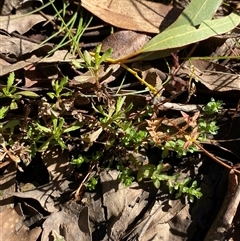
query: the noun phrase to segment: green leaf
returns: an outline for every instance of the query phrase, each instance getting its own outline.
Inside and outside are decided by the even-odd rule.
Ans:
[[[155,37],[146,44],[140,51],[144,53],[147,52],[157,51],[169,49],[182,47],[187,45],[193,43],[203,40],[216,35],[225,33],[231,30],[237,26],[240,22],[240,16],[235,13],[230,14],[230,15],[220,19],[210,20],[203,21],[199,27],[199,29],[189,25],[180,26],[175,28],[168,29],[164,31],[160,34]],[[143,60],[146,55],[142,55]]]
[[[52,132],[51,129],[43,126],[38,123],[36,123],[38,129],[43,132],[47,133],[51,133]]]
[[[3,106],[2,108],[1,106],[0,113],[0,119],[3,119],[6,115],[9,109],[9,106]]]
[[[52,139],[53,138],[50,138],[42,144],[38,150],[40,152],[46,151]]]
[[[60,146],[62,150],[67,149],[67,147],[62,139],[63,138],[60,138],[56,139],[56,140]]]
[[[60,86],[63,88],[68,82],[68,77],[66,76],[62,78],[60,82]]]
[[[158,179],[154,179],[153,182],[154,186],[158,189],[160,188],[160,181]]]
[[[18,120],[11,120],[9,121],[8,121],[6,125],[4,125],[3,129],[6,130],[6,129],[10,129],[10,132],[13,133],[14,129],[15,126],[19,125],[20,121]]]
[[[15,76],[14,72],[10,73],[8,78],[7,81],[7,90],[9,91],[12,86],[14,82]]]
[[[121,111],[126,98],[126,96],[122,96],[124,97],[119,97],[117,101],[116,108],[115,113],[116,111],[116,115],[117,114]]]
[[[16,102],[14,101],[12,101],[10,105],[10,109],[13,110],[18,108],[18,106]]]
[[[77,60],[72,60],[72,62],[73,66],[77,69],[79,69],[83,68],[82,63]]]
[[[139,182],[143,180],[143,178],[149,178],[151,177],[153,173],[156,168],[156,166],[152,164],[147,164],[145,165],[140,167],[137,174],[137,181]]]
[[[152,39],[141,49],[134,54],[135,55],[142,54],[138,56],[128,60],[128,62],[131,62],[143,60],[152,60],[168,56],[173,52],[175,52],[185,46],[194,43],[204,40],[210,37],[216,36],[216,35],[225,33],[233,29],[240,24],[240,16],[236,13],[231,13],[230,15],[220,19],[211,20],[207,20],[202,22],[199,28],[196,28],[190,25],[185,25],[174,28],[169,28],[164,31]]]
[[[101,57],[100,62],[101,63],[105,61],[106,59],[110,57],[113,51],[113,50],[114,49],[110,48],[106,50]]]
[[[40,96],[34,92],[30,91],[20,91],[15,94],[20,95],[33,98],[37,98]]]
[[[170,29],[184,25],[187,25],[196,26],[202,23],[202,21],[211,19],[214,14],[223,1],[221,0],[200,0],[202,1],[196,0],[192,0],[189,4],[184,10],[175,22],[171,25],[170,25],[168,29]]]
[[[92,64],[92,58],[89,52],[85,50],[83,54],[84,55],[84,59],[86,63],[87,66],[91,66]]]
[[[77,130],[78,129],[82,126],[78,125],[75,125],[73,126],[72,126],[64,130],[63,133],[66,133]]]
[[[95,68],[97,69],[99,67],[100,63],[100,53],[102,45],[103,44],[99,44],[96,48],[95,55]]]
[[[52,99],[53,99],[57,96],[54,94],[56,93],[50,92],[46,94]]]

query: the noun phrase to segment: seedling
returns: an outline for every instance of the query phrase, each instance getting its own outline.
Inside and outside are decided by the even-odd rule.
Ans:
[[[102,44],[101,44],[97,46],[94,56],[90,56],[92,55],[87,51],[85,50],[82,55],[82,57],[84,61],[85,64],[82,65],[82,67],[84,67],[88,69],[90,71],[96,82],[96,85],[97,89],[100,89],[101,85],[99,81],[99,72],[102,66],[101,66],[103,62],[111,56],[113,50],[110,48],[105,51],[102,55],[100,55]],[[75,67],[77,67],[76,64]]]
[[[11,103],[9,107],[11,108],[9,109],[17,109],[18,105],[17,106],[17,101],[23,96],[33,98],[37,98],[40,96],[34,92],[30,91],[17,91],[17,87],[18,86],[14,85],[15,76],[13,71],[9,76],[7,80],[7,85],[4,87],[2,89],[0,93],[0,98],[8,98],[12,99]]]
[[[64,134],[69,134],[69,132],[75,131],[81,127],[81,124],[77,122],[73,123],[69,126],[67,127],[65,123],[65,121],[63,117],[58,118],[54,116],[51,117],[51,122],[49,123],[49,127],[46,127],[42,125],[38,122],[33,123],[33,127],[32,125],[28,130],[28,134],[29,138],[34,140],[37,143],[42,143],[42,144],[38,149],[38,151],[45,151],[48,147],[50,145],[59,145],[62,149],[66,149],[67,147],[64,140],[63,139]]]
[[[52,99],[56,98],[58,102],[63,97],[71,96],[73,92],[71,91],[69,91],[62,93],[64,88],[67,84],[68,83],[68,79],[67,77],[63,77],[60,81],[56,80],[53,80],[52,82],[53,90],[56,92],[49,92],[47,93],[50,98]]]

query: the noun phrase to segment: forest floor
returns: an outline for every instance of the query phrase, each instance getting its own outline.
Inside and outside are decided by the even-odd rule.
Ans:
[[[239,59],[240,53],[240,40],[238,5],[219,1],[162,1],[155,2],[131,0],[81,1],[29,1],[11,0],[2,3],[0,17],[0,212],[1,240],[16,241],[98,241],[102,240],[147,241],[152,240],[177,241],[240,240],[240,210],[238,206],[240,199],[239,171],[240,155],[240,117],[239,113],[240,71]]]

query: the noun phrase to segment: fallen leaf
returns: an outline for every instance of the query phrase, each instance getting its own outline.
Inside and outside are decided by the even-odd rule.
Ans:
[[[47,53],[47,52],[51,50],[52,48],[51,46],[46,44],[46,45],[39,47],[39,48],[32,52],[32,56],[30,58],[23,60],[17,62],[10,65],[0,64],[0,70],[1,68],[0,75],[1,76],[3,76],[10,73],[20,69],[25,68],[25,67],[34,65],[37,63],[45,63],[64,62],[71,62],[72,60],[72,55],[66,53],[68,52],[65,50],[56,51],[53,55],[48,58],[43,58]]]
[[[4,16],[0,16],[0,29],[3,30],[4,30],[10,34],[13,32],[17,31],[18,33],[23,34],[27,32],[29,30],[35,25],[41,22],[46,21],[46,18],[39,14],[33,14],[31,15],[22,15],[24,16],[18,15]]]
[[[169,28],[173,28],[178,27],[184,25],[188,25],[195,26],[199,25],[205,20],[211,19],[214,14],[217,10],[223,1],[219,0],[214,0],[216,1],[208,0],[204,0],[200,1],[196,0],[192,0],[189,4],[183,11],[179,17]]]
[[[187,25],[183,25],[173,28],[167,29],[150,40],[141,50],[136,52],[134,55],[138,54],[143,53],[143,54],[134,59],[145,60],[154,59],[157,57],[151,58],[152,52],[158,52],[158,58],[166,56],[166,50],[169,55],[170,51],[174,49],[183,47],[189,44],[204,40],[211,37],[216,35],[225,33],[235,28],[240,22],[240,16],[236,13],[232,13],[225,17],[219,19],[209,20],[204,20],[197,29],[195,26]],[[128,56],[125,57],[128,58]]]
[[[15,57],[13,58],[17,58],[24,54],[29,53],[35,49],[38,48],[38,44],[22,39],[17,38],[15,37],[11,37],[3,35],[0,35],[1,42],[0,49],[0,53],[8,56],[11,55]]]
[[[133,222],[136,218],[144,209],[148,203],[148,199],[149,193],[139,188],[137,183],[133,183],[130,187],[125,187],[118,179],[119,171],[102,171],[100,174],[100,179],[102,184],[103,200],[103,205],[106,209],[107,213],[108,225],[108,234],[112,240],[122,240],[125,232],[128,228]]]
[[[36,2],[38,2],[42,5],[43,5],[43,1],[41,0],[8,0],[6,1],[2,1],[5,2],[1,4],[1,15],[10,15],[14,10],[16,13],[17,14],[22,14],[27,13],[35,9],[36,5]]]
[[[30,198],[38,201],[40,204],[46,211],[51,212],[59,211],[59,208],[55,206],[55,202],[54,200],[59,197],[63,192],[67,190],[70,182],[64,179],[59,181],[53,183],[53,182],[38,187],[32,190],[24,192],[16,192],[12,193],[14,197],[15,196],[21,198]]]
[[[127,239],[128,241],[133,240],[139,240],[143,241],[154,240],[163,240],[180,241],[187,240],[187,230],[191,222],[190,216],[188,211],[190,207],[182,204],[180,200],[172,200],[165,196],[164,199],[169,201],[163,202],[161,201],[162,197],[156,200],[150,210],[146,211],[144,216],[139,220],[138,225],[131,230],[130,234]]]
[[[65,240],[74,241],[91,241],[91,235],[90,230],[88,226],[88,208],[86,207],[81,207],[83,208],[79,211],[78,212],[75,208],[75,213],[69,213],[69,214],[64,211],[62,211],[56,212],[51,214],[42,225],[43,229],[41,240],[42,241],[50,240],[50,236],[53,229],[54,230],[65,238]]]
[[[107,50],[108,48],[112,48],[113,50],[113,54],[112,52],[111,58],[117,59],[127,55],[129,55],[141,49],[150,39],[150,37],[145,34],[138,33],[131,31],[127,30],[123,30],[112,34],[103,40],[102,45],[101,51],[103,52]]]
[[[100,0],[102,1],[94,0],[81,0],[81,5],[96,16],[106,22],[112,25],[120,28],[144,32],[159,33],[159,31],[164,29],[174,22],[181,12],[181,10],[173,7],[162,4],[149,1],[139,0],[120,0],[122,1],[114,0]]]
[[[13,207],[14,205],[14,200],[12,194],[13,191],[15,191],[16,173],[16,166],[14,163],[10,163],[6,169],[0,177],[0,185],[1,189],[0,192],[1,192],[0,199],[0,204],[1,202],[0,208],[0,212],[1,212],[10,207]]]
[[[1,240],[16,241],[16,240],[21,241],[33,241],[37,240],[40,235],[41,231],[41,228],[39,227],[34,228],[30,230],[24,225],[23,221],[25,217],[22,216],[18,214],[17,210],[19,206],[18,204],[14,209],[11,208],[4,211],[0,213],[1,227]]]
[[[190,61],[186,61],[182,67],[179,73],[186,74],[189,76],[193,76],[195,80],[200,82],[208,88],[208,89],[221,92],[225,91],[240,90],[240,76],[239,74],[235,74],[229,73],[229,70],[225,67],[219,64],[213,63],[209,61],[205,60],[192,60]]]

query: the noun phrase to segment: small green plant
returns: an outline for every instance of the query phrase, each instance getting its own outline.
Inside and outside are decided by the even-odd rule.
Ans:
[[[218,113],[223,107],[222,108],[223,102],[218,100],[219,101],[215,101],[214,98],[211,98],[210,102],[208,103],[207,104],[207,105],[203,107],[203,112],[208,115],[211,115],[215,113]]]
[[[95,190],[96,186],[98,183],[98,178],[94,177],[91,177],[87,183],[85,185],[88,190],[91,191]]]
[[[99,90],[101,86],[99,80],[99,72],[102,66],[101,66],[104,61],[111,56],[112,52],[112,49],[110,48],[107,50],[101,55],[101,50],[102,44],[100,44],[96,47],[96,51],[94,57],[86,50],[81,55],[84,61],[84,64],[80,64],[80,65],[75,62],[72,63],[75,65],[76,68],[82,67],[80,68],[86,68],[90,71],[96,82],[96,86]]]
[[[178,181],[179,174],[169,175],[168,176],[164,170],[164,165],[160,164],[156,166],[152,164],[148,164],[140,167],[137,175],[137,179],[139,182],[142,181],[147,178],[147,179],[151,179],[153,183],[156,188],[160,188],[161,183],[164,182],[168,187],[171,194],[175,191],[176,192],[176,196],[174,197],[178,198],[183,194],[187,195],[191,203],[194,201],[194,198],[198,198],[198,199],[202,196],[201,189],[197,187],[197,183],[196,181],[192,182],[191,187],[187,186],[190,184],[191,178],[189,177],[182,181]]]
[[[101,152],[97,151],[98,152],[93,153],[90,157],[84,156],[80,154],[79,153],[78,157],[73,159],[71,163],[74,165],[76,165],[77,168],[80,168],[83,163],[88,163],[93,162],[91,163],[98,161],[102,156]]]
[[[116,104],[114,102],[109,104],[107,109],[104,109],[102,105],[101,105],[96,108],[93,104],[92,107],[96,112],[101,114],[104,117],[100,117],[100,119],[99,119],[102,124],[104,128],[107,127],[108,127],[113,123],[117,124],[116,125],[121,127],[122,120],[126,117],[126,113],[127,113],[131,110],[133,105],[131,103],[128,107],[124,108],[124,104],[125,102],[126,96],[124,96],[118,98]]]
[[[8,78],[7,81],[7,85],[4,87],[2,89],[0,93],[0,98],[8,98],[12,99],[11,103],[9,107],[11,108],[9,109],[17,109],[18,105],[17,102],[22,96],[34,98],[38,98],[40,96],[34,92],[30,91],[17,91],[17,87],[18,86],[14,85],[15,75],[13,71],[12,73],[10,73]]]
[[[118,171],[119,169],[120,173],[118,177],[118,178],[126,187],[131,186],[131,185],[135,178],[134,178],[132,170],[130,168],[126,168],[122,165],[118,165],[117,168]]]
[[[78,158],[73,159],[71,163],[77,167],[78,168],[84,163],[89,163],[90,160],[85,156],[79,155]]]
[[[12,136],[14,133],[15,127],[19,125],[20,123],[20,121],[16,119],[12,119],[12,120],[0,122],[0,133],[8,137],[8,144],[13,144]],[[9,112],[10,108],[9,106],[2,106],[0,110],[0,120],[2,120],[6,117]]]
[[[72,95],[73,91],[68,91],[63,93],[63,90],[66,85],[67,85],[68,81],[68,77],[63,77],[60,81],[56,80],[53,80],[52,83],[53,88],[54,92],[49,92],[47,93],[50,98],[52,99],[56,98],[57,100],[57,102],[58,100],[59,102],[62,97],[67,97]]]
[[[67,147],[64,140],[63,139],[64,134],[69,134],[69,132],[75,131],[81,127],[81,125],[79,122],[71,123],[73,124],[67,126],[63,117],[57,118],[59,117],[52,116],[51,119],[50,123],[48,124],[49,128],[39,123],[39,121],[35,121],[32,126],[30,125],[27,132],[29,139],[34,140],[34,144],[36,145],[38,143],[42,143],[40,147],[36,149],[39,151],[45,151],[48,147],[50,145],[59,145],[62,149],[66,149]]]

